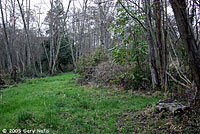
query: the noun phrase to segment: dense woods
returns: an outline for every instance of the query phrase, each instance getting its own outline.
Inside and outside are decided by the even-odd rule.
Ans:
[[[96,0],[87,0],[79,1],[69,0],[66,6],[61,0],[54,0],[46,1],[46,4],[49,8],[47,13],[42,13],[41,4],[32,8],[30,0],[23,1],[15,0],[1,0],[0,4],[1,12],[0,34],[1,46],[0,53],[1,57],[0,64],[1,73],[3,79],[3,75],[12,74],[14,69],[16,69],[18,77],[23,76],[42,76],[48,74],[52,75],[58,72],[66,71],[73,68],[86,75],[93,75],[92,70],[102,62],[111,62],[127,68],[126,70],[118,70],[113,67],[113,71],[121,72],[114,76],[106,80],[109,84],[111,80],[117,83],[129,83],[127,88],[136,87],[149,88],[151,87],[160,90],[183,93],[192,92],[191,96],[200,97],[199,89],[200,77],[199,23],[200,3],[196,0],[183,1],[177,0],[138,0],[134,1],[124,0],[112,1]],[[46,16],[43,21],[41,18]],[[105,76],[95,76],[98,77],[107,77]]]
[[[199,109],[200,93],[200,0],[70,0],[66,1],[60,0],[45,0],[34,6],[31,0],[0,0],[0,87],[3,88],[16,83],[25,81],[26,78],[53,76],[59,73],[73,71],[80,74],[78,81],[81,85],[87,85],[101,87],[113,87],[121,90],[130,91],[155,92],[159,92],[166,97],[183,101],[185,105],[191,109]]]

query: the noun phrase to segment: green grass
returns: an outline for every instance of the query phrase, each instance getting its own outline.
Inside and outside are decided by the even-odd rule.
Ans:
[[[76,82],[76,78],[80,75],[70,73],[59,76],[44,78],[32,79],[25,83],[21,84],[17,87],[9,88],[2,91],[0,98],[0,131],[3,129],[11,129],[16,128],[21,129],[46,129],[50,131],[50,133],[66,134],[89,133],[117,133],[121,128],[120,133],[131,133],[134,131],[129,127],[121,127],[117,125],[117,122],[123,118],[122,114],[129,113],[133,113],[137,110],[142,110],[149,105],[156,103],[158,100],[158,98],[143,97],[128,93],[118,92],[112,89],[104,88],[86,87],[82,87]]]

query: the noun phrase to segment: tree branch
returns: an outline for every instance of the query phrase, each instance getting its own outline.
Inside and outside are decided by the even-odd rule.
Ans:
[[[129,16],[130,16],[140,24],[145,31],[147,31],[146,27],[145,27],[141,21],[136,17],[131,14],[125,7],[121,2],[122,1],[118,0],[118,4],[119,2],[120,4]]]
[[[179,81],[174,78],[170,73],[166,71],[166,74],[170,76],[175,82],[189,89],[190,89],[190,87]]]
[[[144,12],[145,12],[143,8],[141,7],[135,2],[131,0],[128,1],[132,3],[135,5]]]

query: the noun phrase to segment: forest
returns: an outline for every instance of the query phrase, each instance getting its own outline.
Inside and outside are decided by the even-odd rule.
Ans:
[[[0,132],[5,133],[90,133],[110,133],[125,134],[130,133],[134,134],[141,133],[200,133],[200,0],[194,0],[33,0],[0,0],[0,115]]]

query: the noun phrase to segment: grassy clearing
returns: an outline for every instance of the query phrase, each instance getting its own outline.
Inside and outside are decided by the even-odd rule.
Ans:
[[[0,97],[0,130],[5,129],[10,129],[17,128],[22,130],[25,129],[48,129],[52,133],[59,133],[57,134],[66,133],[68,134],[73,133],[119,133],[132,133],[136,129],[138,129],[131,125],[131,122],[123,121],[124,118],[128,112],[129,116],[131,112],[133,115],[136,111],[140,110],[157,102],[158,98],[145,97],[139,96],[134,95],[134,94],[118,92],[111,89],[105,88],[86,87],[82,87],[76,82],[77,74],[68,73],[60,76],[36,79],[32,79],[25,83],[21,84],[17,87],[12,88],[4,89]],[[123,126],[122,123],[126,123]]]

